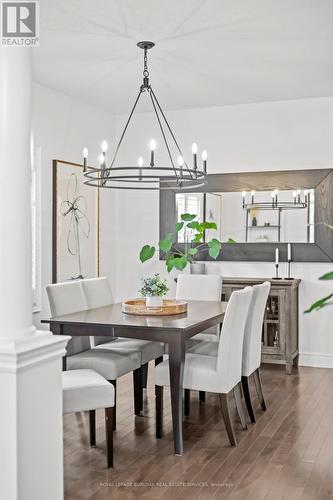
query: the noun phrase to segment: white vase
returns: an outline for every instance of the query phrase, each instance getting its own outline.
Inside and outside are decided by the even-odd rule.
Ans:
[[[163,297],[157,296],[154,296],[150,297],[146,297],[146,307],[149,308],[159,308],[163,306]]]
[[[190,273],[193,274],[205,274],[205,263],[193,262],[194,263],[190,263]]]

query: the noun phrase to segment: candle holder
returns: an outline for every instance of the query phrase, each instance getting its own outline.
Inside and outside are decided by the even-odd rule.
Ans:
[[[275,264],[275,276],[271,279],[278,280],[282,279],[283,278],[279,277],[279,264]]]
[[[292,280],[295,278],[291,277],[291,260],[288,260],[288,276],[284,279],[288,280]]]

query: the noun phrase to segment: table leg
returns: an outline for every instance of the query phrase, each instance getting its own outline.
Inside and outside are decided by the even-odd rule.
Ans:
[[[62,335],[63,333],[63,325],[61,324],[51,324],[50,327],[50,331],[51,331],[53,335]],[[65,371],[67,370],[67,355],[65,354],[62,359],[62,370]]]
[[[185,356],[185,341],[179,336],[174,335],[176,338],[169,342],[169,360],[170,384],[172,414],[173,430],[175,454],[179,456],[183,454],[182,412],[183,380],[183,376]]]

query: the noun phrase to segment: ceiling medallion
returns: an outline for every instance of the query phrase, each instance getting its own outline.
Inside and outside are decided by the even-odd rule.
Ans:
[[[153,190],[164,189],[194,189],[207,184],[207,150],[202,151],[202,169],[198,168],[198,149],[196,144],[192,144],[192,164],[190,168],[185,159],[179,144],[171,128],[149,81],[147,51],[156,45],[152,42],[144,41],[137,44],[144,52],[143,81],[141,85],[133,107],[131,111],[112,158],[111,162],[108,167],[106,155],[108,148],[107,142],[103,140],[101,153],[99,157],[99,167],[88,166],[88,148],[83,148],[83,168],[85,179],[85,184],[96,187],[119,189]],[[152,106],[163,140],[169,160],[168,165],[159,165],[157,159],[158,153],[156,140],[152,139],[149,145],[150,152],[149,157],[149,164],[140,155],[136,165],[130,166],[120,165],[117,161],[118,153],[135,110],[141,96],[146,92],[149,96]]]

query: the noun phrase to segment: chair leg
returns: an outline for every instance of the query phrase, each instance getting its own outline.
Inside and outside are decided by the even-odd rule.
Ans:
[[[91,447],[95,447],[96,445],[96,432],[95,417],[96,413],[95,410],[90,410],[89,413],[89,419],[90,439],[90,445]]]
[[[184,414],[185,416],[189,416],[190,414],[190,391],[189,389],[185,389],[184,392]]]
[[[147,363],[143,365],[142,364],[141,370],[142,368],[142,386],[143,388],[147,388],[148,370],[148,363]]]
[[[236,403],[237,410],[241,423],[243,430],[247,430],[247,426],[243,410],[242,400],[242,396],[241,383],[240,383],[235,386],[233,390]]]
[[[199,399],[200,403],[204,404],[205,402],[205,396],[207,394],[203,391],[199,391]]]
[[[249,388],[249,377],[243,376],[242,377],[242,385],[244,397],[247,409],[250,419],[252,423],[256,423],[256,419],[254,411],[252,404]]]
[[[113,417],[113,429],[115,432],[116,428],[116,409],[117,391],[117,387],[116,380],[110,380],[109,382],[114,386],[115,392],[114,406]]]
[[[221,409],[222,414],[225,425],[226,430],[228,435],[231,446],[237,446],[237,442],[230,417],[230,415],[228,403],[228,394],[219,394],[220,403]]]
[[[161,386],[155,385],[155,394],[156,416],[156,438],[159,438],[158,439],[162,437],[163,429],[163,386]]]
[[[133,371],[134,400],[134,411],[135,415],[140,415],[142,410],[143,410],[143,391],[142,380],[143,378],[142,374],[142,370],[143,369],[139,368]]]
[[[265,402],[263,394],[262,386],[261,382],[260,369],[258,368],[254,373],[254,380],[257,393],[260,404],[263,410],[266,411],[267,408]]]
[[[106,437],[107,459],[107,466],[108,468],[113,467],[113,434],[115,414],[115,407],[110,407],[105,409],[105,419]]]

